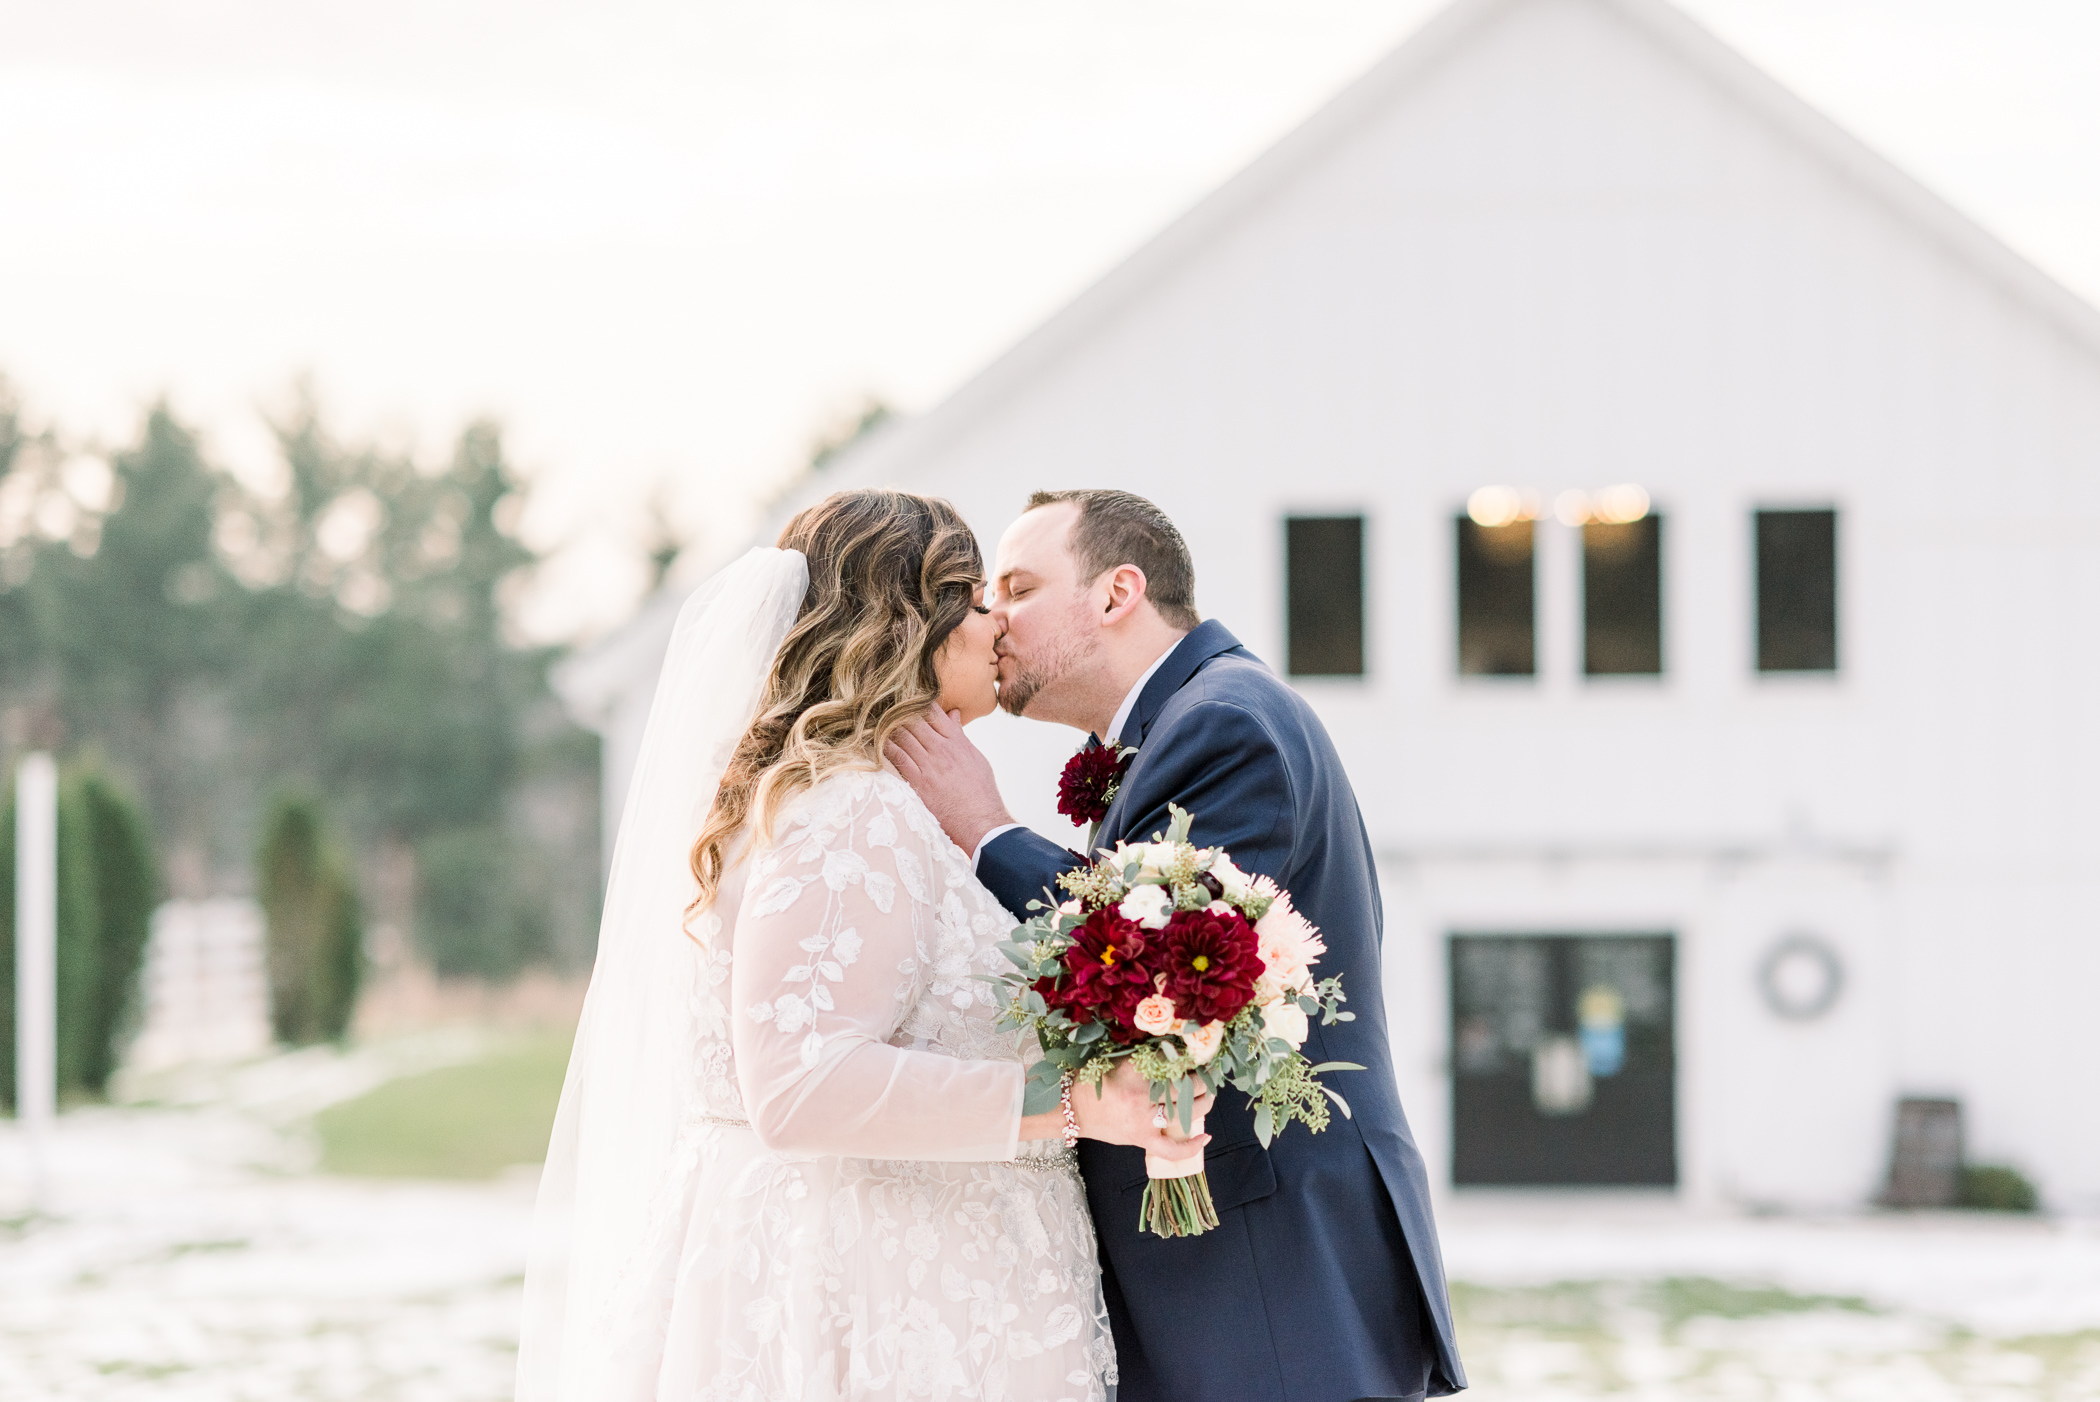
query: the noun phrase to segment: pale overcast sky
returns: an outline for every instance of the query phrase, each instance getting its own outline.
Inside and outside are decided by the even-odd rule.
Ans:
[[[434,458],[469,415],[499,416],[536,487],[528,533],[563,550],[529,606],[533,631],[557,637],[614,621],[634,596],[642,501],[667,480],[685,528],[728,530],[735,506],[798,459],[815,427],[866,392],[921,410],[1361,72],[1440,6],[1433,0],[370,0],[358,4],[241,0],[0,0],[0,365],[35,419],[117,444],[163,392],[240,471],[269,469],[261,417],[306,372],[341,430],[409,443]],[[2086,297],[2100,302],[2100,5],[2087,0],[1683,0],[1694,16]]]

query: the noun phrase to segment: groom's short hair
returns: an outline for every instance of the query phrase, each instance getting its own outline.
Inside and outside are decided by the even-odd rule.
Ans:
[[[1081,571],[1082,583],[1089,583],[1104,572],[1125,564],[1135,565],[1145,576],[1148,598],[1163,619],[1176,628],[1191,630],[1201,621],[1195,607],[1193,562],[1183,537],[1167,515],[1150,501],[1131,493],[1110,489],[1035,491],[1028,500],[1027,510],[1071,502],[1081,511],[1071,533],[1070,550]]]

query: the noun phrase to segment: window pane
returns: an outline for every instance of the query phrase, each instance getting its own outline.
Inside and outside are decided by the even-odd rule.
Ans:
[[[1755,514],[1757,586],[1756,593],[1757,668],[1761,671],[1829,671],[1837,668],[1836,514],[1834,510],[1759,511]]]
[[[1660,564],[1661,517],[1650,515],[1629,523],[1590,523],[1583,526],[1585,651],[1584,668],[1588,675],[1659,675],[1662,671]]]
[[[1458,667],[1461,675],[1533,675],[1535,670],[1534,524],[1529,520],[1486,528],[1461,515],[1457,520]]]
[[[1332,675],[1360,676],[1364,674],[1363,517],[1287,519],[1287,585],[1288,671],[1295,676]]]

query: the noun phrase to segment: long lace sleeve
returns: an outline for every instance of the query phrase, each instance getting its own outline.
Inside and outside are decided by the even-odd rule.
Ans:
[[[745,1109],[762,1144],[783,1152],[938,1161],[1006,1160],[1016,1153],[1025,1074],[1018,1061],[973,1059],[893,1045],[925,980],[937,976],[943,902],[935,887],[923,836],[910,829],[874,775],[837,778],[782,814],[775,844],[755,854],[735,927],[732,975],[733,1049]]]

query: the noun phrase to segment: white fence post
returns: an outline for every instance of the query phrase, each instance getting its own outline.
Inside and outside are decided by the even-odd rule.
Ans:
[[[57,860],[56,768],[49,754],[31,752],[22,759],[16,779],[16,1110],[29,1153],[32,1205],[41,1209],[46,1197],[47,1143],[55,1113]]]

